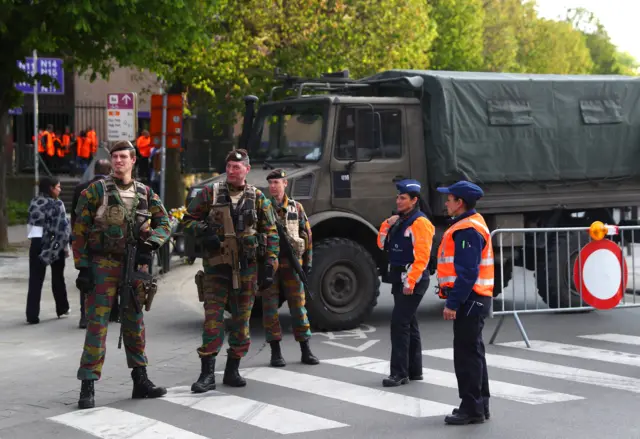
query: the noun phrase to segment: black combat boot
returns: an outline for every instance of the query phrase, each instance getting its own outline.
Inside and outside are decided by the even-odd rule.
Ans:
[[[134,384],[132,395],[132,399],[157,398],[167,394],[167,389],[163,387],[157,387],[150,381],[147,375],[146,367],[134,367],[131,374]]]
[[[246,382],[239,373],[238,369],[239,367],[240,359],[228,357],[227,360],[223,377],[223,384],[233,387],[242,387],[246,386]]]
[[[301,362],[308,365],[315,365],[319,364],[318,358],[314,356],[310,349],[309,344],[309,339],[304,341],[300,343],[302,355]]]
[[[285,367],[286,363],[282,355],[280,347],[280,343],[281,342],[277,341],[270,342],[271,350],[271,356],[270,365],[273,367]]]
[[[210,355],[208,356],[201,357],[201,373],[197,381],[192,384],[191,391],[195,393],[203,393],[212,390],[216,390],[215,377],[215,364],[216,358]]]
[[[78,403],[78,409],[87,409],[95,407],[94,394],[94,380],[82,380],[81,387],[80,395]]]
[[[490,415],[489,402],[486,398],[484,401],[484,414],[485,420],[489,420],[490,419]],[[459,414],[460,411],[459,408],[455,408],[457,409],[453,409],[452,414],[454,415]]]

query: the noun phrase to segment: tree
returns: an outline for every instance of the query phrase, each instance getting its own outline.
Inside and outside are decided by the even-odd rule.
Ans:
[[[430,2],[433,9],[431,16],[436,25],[437,36],[434,42],[432,50],[433,51],[432,68],[438,70],[463,71],[474,71],[482,68],[484,43],[483,39],[485,14],[484,7],[481,0],[434,0]]]
[[[432,43],[435,37],[435,27],[430,18],[430,6],[423,0],[363,0],[346,2],[342,0],[245,0],[219,5],[216,18],[210,22],[207,31],[213,36],[214,42],[211,46],[194,45],[187,54],[166,64],[162,74],[178,76],[202,97],[204,92],[209,98],[217,117],[225,117],[229,123],[234,123],[244,95],[252,94],[264,99],[275,84],[273,74],[275,67],[292,75],[313,77],[325,72],[349,68],[353,76],[359,77],[390,68],[416,68],[425,69],[429,67]]]
[[[520,61],[521,69],[526,72],[546,74],[589,74],[592,70],[594,65],[589,50],[586,45],[585,37],[568,23],[544,19],[536,19],[532,28],[532,45],[526,50],[522,50]]]
[[[0,0],[0,45],[4,51],[0,61],[0,115],[6,115],[8,109],[20,102],[21,94],[13,85],[22,81],[33,81],[18,68],[18,61],[24,61],[35,49],[42,55],[48,54],[63,57],[66,71],[74,69],[80,73],[92,70],[92,80],[99,75],[106,78],[116,65],[127,67],[134,66],[155,70],[160,63],[158,54],[180,53],[187,50],[195,43],[205,45],[208,37],[201,32],[203,20],[208,19],[211,6],[206,0],[99,0],[83,1],[29,0]],[[0,176],[0,250],[8,248],[5,176],[4,172]],[[45,84],[50,84],[50,77],[38,77]]]
[[[640,62],[636,59],[630,54],[626,52],[617,51],[617,63],[620,69],[620,73],[624,75],[637,76],[640,72]]]

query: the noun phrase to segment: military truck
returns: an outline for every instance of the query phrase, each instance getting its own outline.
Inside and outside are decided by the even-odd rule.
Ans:
[[[376,247],[378,225],[395,209],[395,180],[414,177],[423,183],[423,196],[431,207],[438,232],[433,247],[434,254],[447,223],[444,199],[434,188],[464,179],[478,183],[486,193],[476,208],[484,215],[490,228],[587,226],[596,220],[615,225],[613,210],[640,205],[640,78],[617,76],[573,76],[431,71],[391,70],[358,80],[349,78],[348,72],[309,79],[280,75],[283,84],[272,89],[268,100],[255,109],[256,97],[248,96],[240,145],[249,149],[252,168],[247,181],[267,191],[266,175],[275,167],[285,168],[289,176],[288,195],[305,205],[313,231],[313,268],[308,284],[316,299],[306,301],[311,323],[318,330],[337,330],[355,328],[371,313],[379,297],[380,279],[389,270],[385,254]],[[551,235],[546,243],[548,251],[533,251],[546,245],[543,239],[506,240],[501,252],[495,241],[496,279],[495,297],[512,277],[512,264],[536,271],[537,290],[550,308],[577,306],[579,296],[569,276],[579,243]],[[219,176],[191,188],[188,200],[206,183],[225,177]],[[565,293],[557,294],[558,284]]]

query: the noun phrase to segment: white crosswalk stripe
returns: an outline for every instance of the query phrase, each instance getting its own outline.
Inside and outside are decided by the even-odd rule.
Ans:
[[[453,367],[453,348],[423,350],[423,356],[448,360],[448,365],[438,368],[423,368],[423,380],[410,382],[411,395],[403,394],[404,387],[385,390],[377,379],[363,386],[361,378],[356,385],[352,378],[368,373],[386,377],[389,373],[389,360],[364,356],[353,356],[321,360],[321,365],[315,368],[303,368],[297,371],[295,366],[282,369],[267,367],[252,367],[241,369],[241,374],[250,384],[242,389],[224,387],[202,394],[193,394],[188,386],[172,387],[156,404],[176,405],[176,427],[170,424],[172,416],[153,419],[147,410],[136,415],[137,408],[100,407],[88,410],[78,410],[47,419],[99,439],[148,439],[152,438],[203,439],[209,430],[201,427],[197,434],[184,428],[193,422],[193,412],[203,415],[202,422],[216,424],[222,419],[229,420],[231,429],[237,423],[272,436],[329,431],[334,435],[357,425],[360,416],[385,417],[400,415],[415,418],[426,418],[444,416],[450,413],[458,402],[457,390],[440,402],[419,396],[430,394],[429,386],[457,389],[457,381]],[[529,349],[520,341],[498,344],[502,348],[521,350],[526,358],[487,352],[486,360],[490,370],[490,390],[493,397],[511,403],[524,405],[567,404],[590,399],[575,384],[640,394],[640,378],[590,370],[590,366],[614,363],[624,366],[640,367],[640,355],[618,350],[597,349],[579,344],[591,340],[610,343],[619,348],[640,346],[640,336],[611,333],[577,335],[578,345],[534,340]],[[358,415],[343,416],[343,409],[326,411],[327,406],[307,403],[308,398],[325,398],[359,407]],[[251,391],[253,383],[278,388],[278,396],[269,403]],[[527,375],[549,378],[544,385],[526,386]],[[574,384],[570,393],[558,392],[552,387],[562,381]],[[523,378],[494,379],[502,370],[521,374]],[[581,359],[581,368],[557,364],[568,358]],[[322,376],[336,371],[340,372],[340,380]],[[529,358],[545,354],[544,361]],[[273,395],[262,389],[260,395]],[[322,413],[313,413],[323,406]]]
[[[608,333],[606,334],[601,334],[587,335],[577,336],[580,338],[589,339],[614,343],[640,346],[640,337],[622,334],[614,334]]]
[[[451,413],[455,406],[367,387],[349,383],[301,373],[264,367],[243,369],[242,374],[246,379],[258,381],[330,398],[358,405],[413,417],[420,417],[441,416]]]
[[[555,364],[494,354],[486,354],[487,367],[502,369],[569,381],[579,383],[600,386],[620,390],[624,390],[636,393],[640,393],[640,379],[612,374],[559,365]],[[444,359],[453,360],[453,349],[449,348],[448,349],[424,350],[423,355]]]
[[[227,394],[217,391],[212,391],[201,394],[191,393],[190,387],[185,386],[168,389],[168,393],[162,400],[241,422],[278,433],[282,434],[301,433],[343,427],[347,427],[348,425],[308,414],[249,399]],[[282,422],[285,418],[288,422]]]
[[[533,405],[567,401],[584,399],[583,397],[561,393],[493,380],[489,380],[489,385],[492,396]],[[390,365],[389,361],[379,360],[374,358],[364,357],[349,357],[322,361],[325,363],[352,368],[384,375],[388,375]],[[441,371],[436,369],[423,368],[423,381],[416,381],[422,383],[457,389],[457,380],[454,373]]]
[[[146,439],[163,438],[196,439],[208,439],[205,437],[157,420],[152,419],[122,410],[108,407],[99,407],[91,409],[76,411],[50,418],[50,420],[72,427],[103,439]]]
[[[556,343],[547,341],[531,340],[529,349],[524,342],[517,342],[501,343],[497,345],[522,349],[529,351],[566,356],[590,360],[595,360],[612,363],[640,367],[640,355],[616,351],[607,350],[569,344]]]

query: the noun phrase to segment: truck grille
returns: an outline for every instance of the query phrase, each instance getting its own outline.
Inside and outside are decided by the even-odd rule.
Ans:
[[[297,199],[311,198],[312,193],[313,179],[313,174],[308,174],[295,180],[292,190],[292,198]]]

